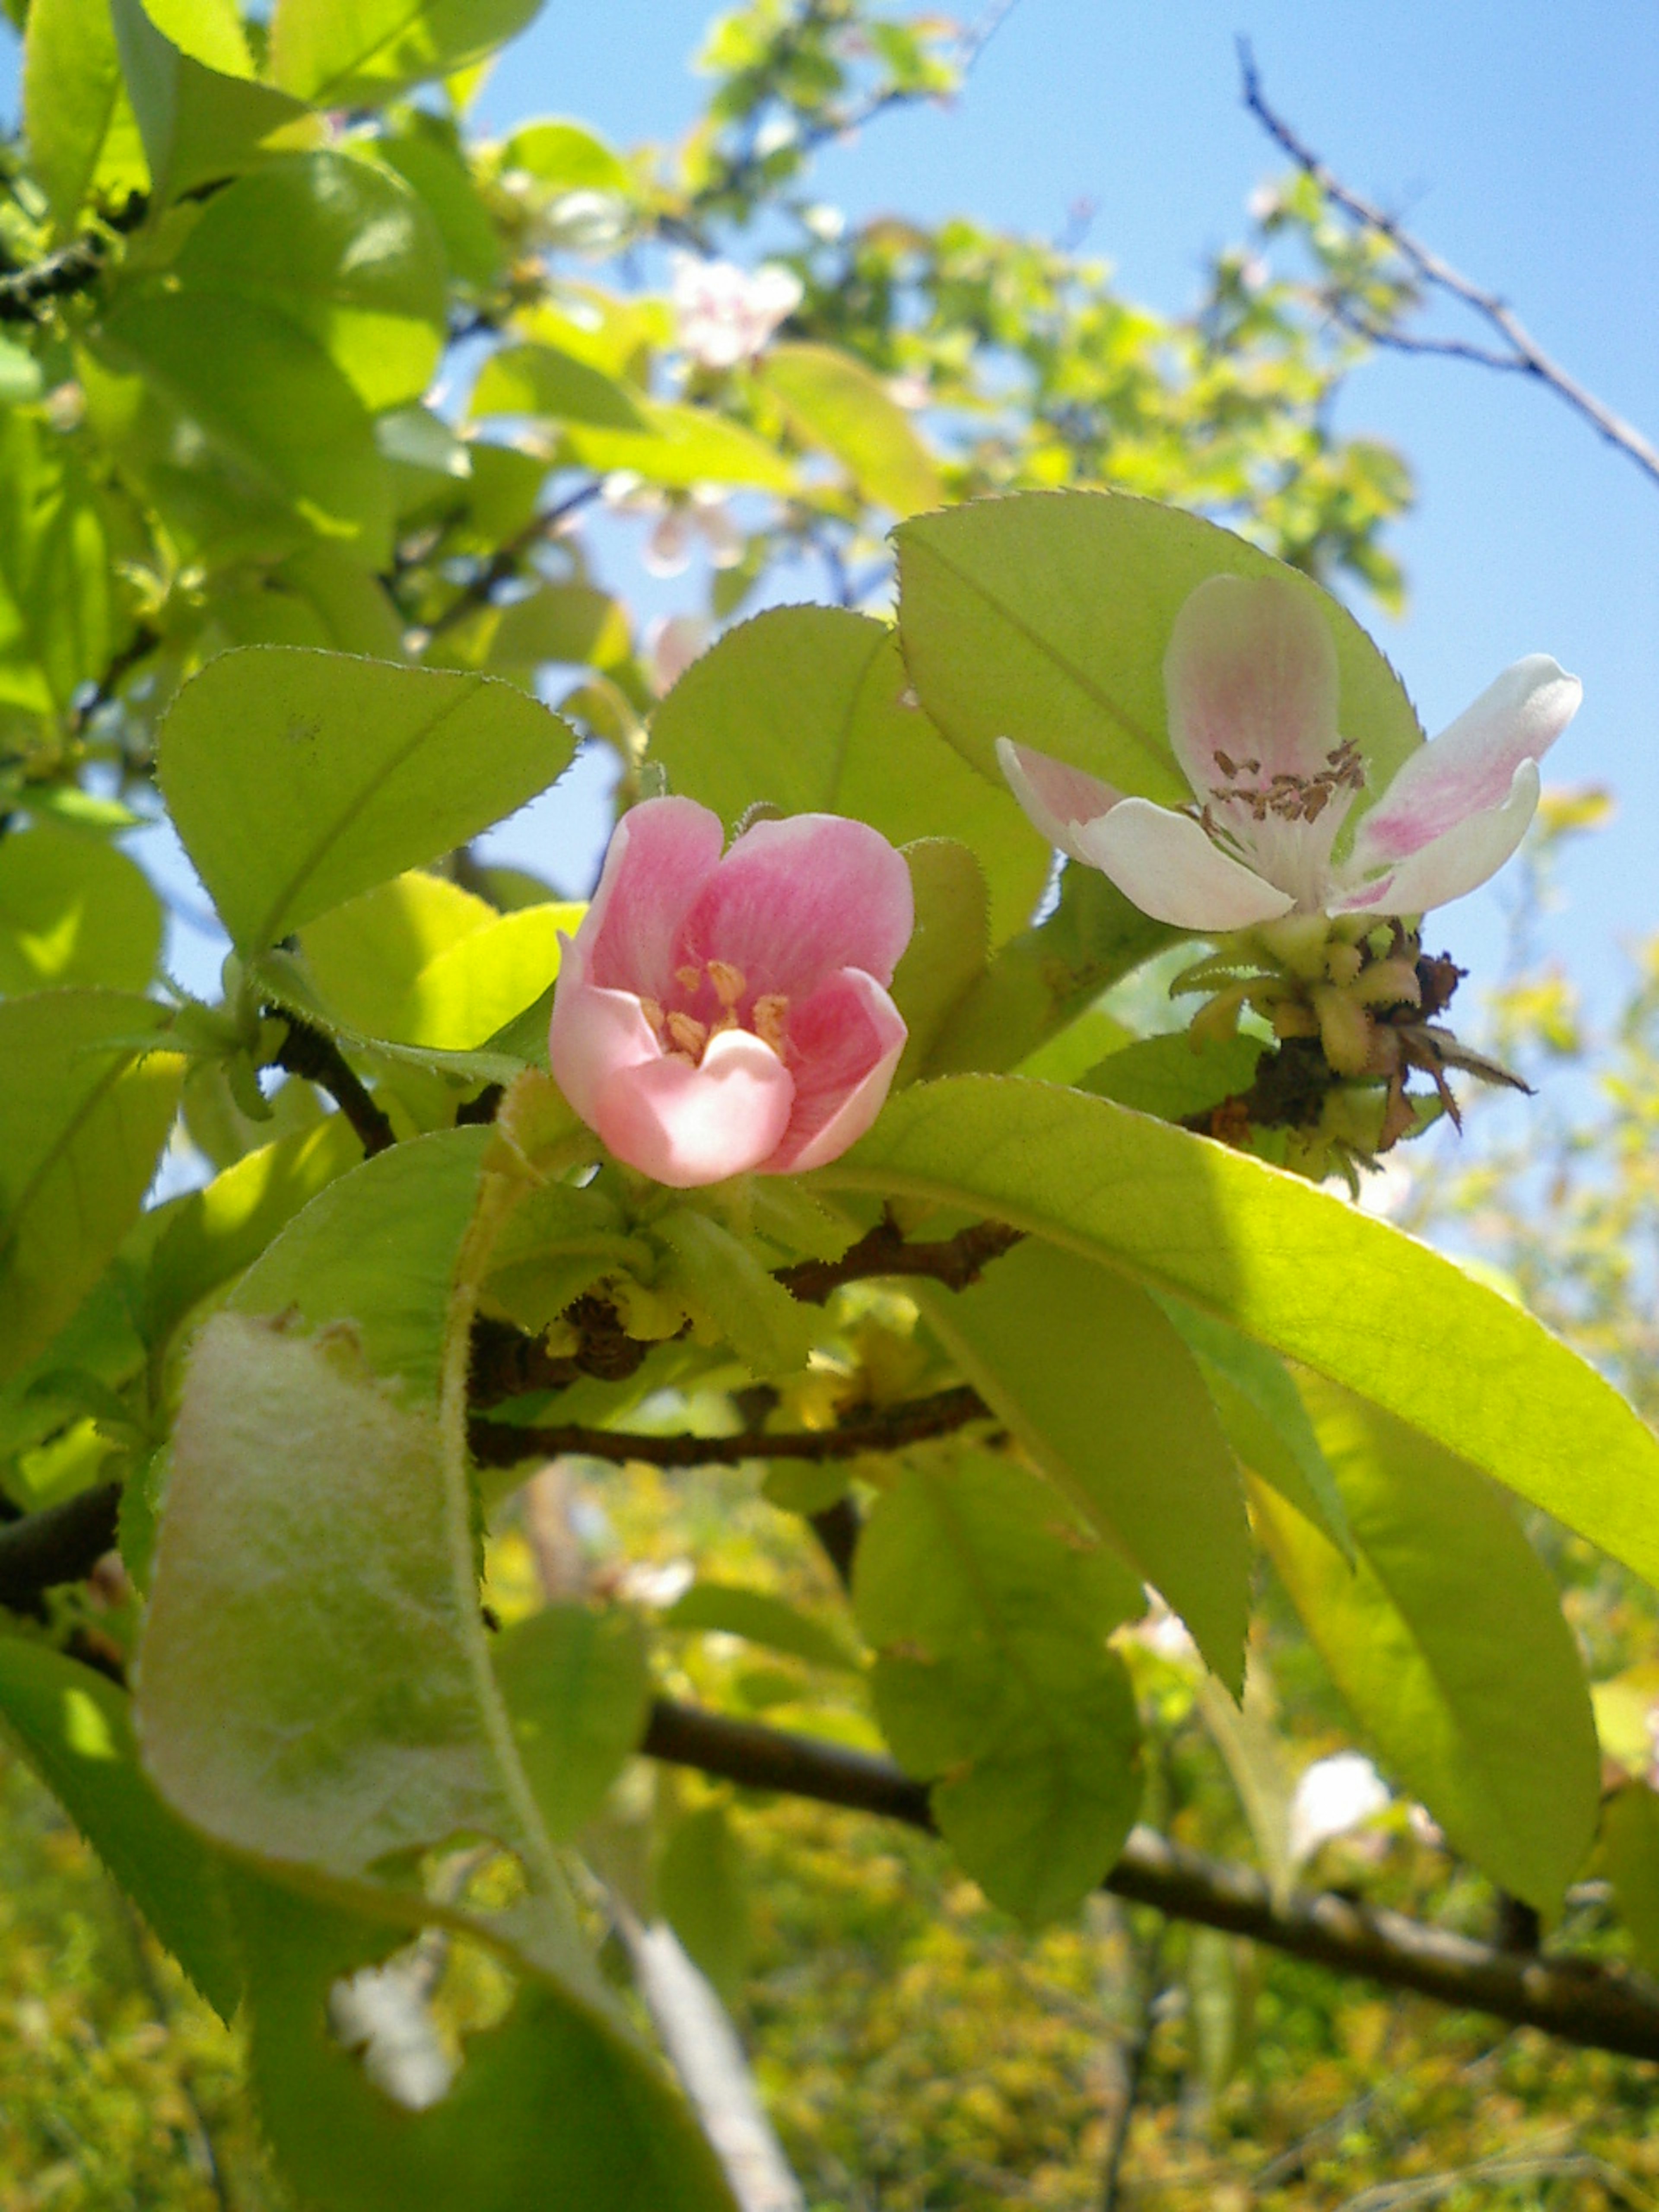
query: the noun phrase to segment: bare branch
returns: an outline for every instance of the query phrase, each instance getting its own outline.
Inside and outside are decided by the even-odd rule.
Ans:
[[[1468,307],[1503,338],[1509,350],[1501,356],[1453,340],[1424,339],[1364,321],[1352,324],[1376,343],[1406,352],[1444,355],[1526,375],[1547,386],[1652,478],[1659,483],[1659,447],[1586,389],[1541,348],[1501,296],[1474,283],[1379,207],[1347,187],[1268,103],[1249,40],[1240,39],[1238,47],[1243,104],[1285,153],[1353,222],[1386,240],[1424,284]]]
[[[1536,2027],[1568,2043],[1659,2061],[1659,1990],[1634,1976],[1588,1960],[1521,1956],[1329,1893],[1295,1893],[1278,1901],[1259,1873],[1196,1854],[1138,1826],[1103,1887],[1115,1894],[1176,1917],[1242,1936],[1321,1966],[1425,1995],[1444,2004]],[[921,1829],[932,1829],[927,1790],[887,1760],[659,1698],[653,1705],[642,1748],[646,1754],[743,1784],[884,1815]]]
[[[121,1486],[112,1483],[82,1491],[64,1501],[0,1527],[0,1606],[21,1613],[36,1611],[46,1589],[84,1577],[116,1542]]]
[[[366,1158],[384,1151],[395,1144],[395,1133],[390,1120],[349,1066],[333,1041],[283,1007],[266,1009],[287,1024],[287,1032],[273,1064],[320,1087],[331,1097],[362,1143]]]
[[[884,1276],[929,1278],[957,1292],[978,1281],[986,1265],[1021,1241],[1024,1232],[995,1220],[973,1224],[947,1241],[907,1243],[896,1224],[888,1216],[835,1261],[806,1261],[776,1271],[776,1279],[799,1301],[821,1305],[842,1284]]]
[[[549,1459],[574,1454],[617,1462],[638,1462],[665,1469],[737,1464],[763,1458],[824,1463],[896,1449],[954,1431],[972,1422],[990,1418],[990,1410],[972,1387],[960,1386],[878,1411],[861,1413],[830,1429],[772,1431],[756,1427],[727,1436],[667,1435],[612,1430],[574,1424],[530,1426],[475,1419],[469,1426],[469,1443],[480,1465],[507,1468],[532,1457]]]

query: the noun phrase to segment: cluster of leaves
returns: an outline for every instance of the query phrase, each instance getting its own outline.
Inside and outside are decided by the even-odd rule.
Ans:
[[[1110,1869],[1136,1816],[1179,1814],[1153,1744],[1199,1714],[1239,1775],[1264,1863],[1285,1874],[1282,1816],[1235,1717],[1261,1550],[1357,1726],[1469,1861],[1538,1914],[1553,1916],[1595,1841],[1599,1771],[1589,1684],[1550,1581],[1492,1477],[1650,1577],[1653,1438],[1597,1375],[1504,1299],[1327,1193],[1179,1126],[1243,1090],[1271,1042],[1136,1036],[1101,1005],[1172,938],[1079,870],[1035,923],[1051,859],[996,775],[994,741],[1012,727],[1129,793],[1180,802],[1160,671],[1175,613],[1206,575],[1349,572],[1394,588],[1379,528],[1407,494],[1393,459],[1329,438],[1327,404],[1352,354],[1320,336],[1303,295],[1228,260],[1194,324],[1140,315],[1074,257],[959,226],[846,234],[795,195],[815,140],[953,81],[935,33],[828,5],[756,8],[715,31],[709,120],[667,164],[628,160],[568,121],[468,140],[471,73],[534,11],[527,0],[280,0],[266,23],[220,0],[31,0],[22,134],[0,216],[6,252],[0,684],[6,778],[0,900],[0,1477],[17,1515],[118,1497],[121,1571],[20,1614],[0,1645],[0,1713],[208,2002],[245,2021],[263,2128],[303,2197],[326,2205],[717,2207],[729,2185],[655,2057],[616,1945],[655,1912],[730,1987],[733,1827],[721,1801],[638,1785],[657,1690],[684,1691],[891,1748],[984,1895],[1030,1925],[1072,1914]],[[626,799],[666,781],[736,824],[757,804],[857,816],[906,851],[919,927],[893,988],[910,1034],[893,1100],[860,1146],[811,1177],[665,1192],[602,1158],[546,1074],[546,1018],[571,906],[472,843],[562,775],[583,731],[617,747]],[[682,526],[723,489],[754,521],[712,605],[726,617],[803,543],[842,577],[897,521],[896,623],[841,606],[772,610],[730,631],[660,699],[641,636],[575,526],[606,489]],[[741,1456],[740,1492],[797,1567],[792,1577],[702,1573],[667,1611],[580,1561],[579,1517],[525,1486],[553,1448],[637,1472],[667,1431],[681,1460]],[[727,368],[687,359],[666,300],[569,273],[568,255],[710,234],[767,204],[799,217],[802,307],[775,346]],[[113,833],[165,812],[229,947],[220,1000],[199,1004],[160,979],[161,900]],[[1382,779],[1422,741],[1399,682],[1355,623],[1322,599],[1338,645],[1346,732]],[[1152,1585],[1187,1626],[1204,1662],[1165,1684],[1133,1637]],[[1643,1814],[1620,1820],[1614,1875],[1637,1900],[1659,1855]],[[850,1587],[796,1585],[829,1535]],[[167,1200],[145,1201],[169,1147],[194,1164]],[[465,410],[431,388],[467,364]]]

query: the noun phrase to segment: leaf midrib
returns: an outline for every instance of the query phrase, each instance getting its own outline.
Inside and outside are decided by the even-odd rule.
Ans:
[[[243,950],[258,951],[276,944],[284,931],[278,926],[306,882],[314,874],[331,849],[360,816],[380,789],[400,771],[434,734],[482,690],[484,678],[466,676],[457,696],[439,707],[390,757],[377,763],[368,781],[350,794],[333,823],[319,833],[270,907],[267,916]]]
[[[957,565],[927,538],[914,538],[908,549],[913,560],[919,552],[927,555],[1054,665],[1135,745],[1159,773],[1159,782],[1167,786],[1173,773],[1150,736],[1117,701],[1016,611],[994,595],[975,575]]]

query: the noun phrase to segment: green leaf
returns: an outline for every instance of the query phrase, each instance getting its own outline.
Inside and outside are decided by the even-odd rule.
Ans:
[[[675,403],[641,400],[638,404],[647,427],[638,432],[570,421],[565,426],[560,446],[572,462],[599,472],[633,471],[648,483],[671,489],[688,490],[702,483],[789,494],[796,489],[795,470],[774,448],[731,420],[707,409]]]
[[[343,1116],[334,1113],[315,1125],[249,1153],[184,1200],[158,1241],[144,1282],[137,1316],[146,1342],[159,1349],[195,1305],[253,1264],[289,1221],[330,1182],[361,1163],[361,1145]]]
[[[614,379],[558,349],[543,344],[520,344],[503,349],[487,359],[475,386],[468,410],[474,418],[495,415],[538,416],[643,434],[650,428],[640,399]]]
[[[327,1999],[338,1980],[383,1961],[390,1942],[383,1923],[366,1914],[331,1910],[264,1883],[240,1886],[237,1930],[248,1971],[251,2057],[264,2130],[306,2203],[323,2212],[519,2212],[527,2204],[558,2212],[736,2212],[708,2148],[684,2109],[626,2041],[595,2036],[560,1993],[527,1974],[502,2025],[467,2037],[462,2073],[448,2097],[419,2113],[404,2109],[367,2078],[361,2062],[328,2033]]]
[[[313,921],[300,934],[303,959],[324,1000],[356,1030],[398,1042],[461,1052],[483,1046],[548,988],[558,973],[561,933],[574,933],[584,909],[579,905],[548,903],[504,915],[448,881],[411,871]]]
[[[1025,921],[1041,893],[1048,863],[1030,840],[1012,796],[967,769],[922,713],[907,703],[908,681],[893,634],[882,623],[841,610],[798,607],[770,611],[732,630],[693,664],[658,709],[652,726],[652,755],[665,766],[674,787],[708,804],[733,823],[756,799],[769,800],[787,812],[825,811],[863,818],[898,845],[937,836],[955,838],[975,853],[991,888],[993,933],[999,940]]]
[[[769,349],[758,372],[766,387],[778,398],[796,434],[843,463],[863,499],[902,517],[944,504],[945,494],[936,463],[907,411],[893,399],[880,380],[855,358],[832,347],[784,343]]]
[[[1186,1623],[1209,1663],[1236,1694],[1242,1689],[1252,1554],[1239,1473],[1196,1364],[1155,1301],[1122,1275],[1035,1239],[998,1259],[972,1289],[956,1296],[923,1285],[915,1295],[951,1356],[1033,1461],[1142,1582],[1151,1582]]]
[[[111,651],[111,552],[97,496],[69,445],[30,416],[13,410],[0,417],[0,701],[52,716],[68,710],[82,684],[102,675]]]
[[[793,1376],[805,1366],[820,1318],[795,1298],[768,1272],[744,1242],[696,1206],[680,1206],[653,1222],[650,1233],[667,1247],[672,1258],[661,1286],[678,1293],[708,1316],[730,1343],[732,1351],[758,1381]]]
[[[501,149],[503,170],[524,172],[552,193],[586,189],[631,198],[635,189],[634,177],[626,162],[606,143],[581,125],[561,118],[542,118],[520,125]]]
[[[96,347],[114,368],[141,378],[151,404],[163,402],[204,438],[229,470],[317,536],[352,548],[366,565],[383,568],[390,560],[392,522],[389,477],[374,439],[373,422],[354,387],[319,344],[287,315],[223,286],[169,286],[142,281],[123,289],[98,330]],[[213,345],[203,344],[204,328],[213,331]]]
[[[1382,1762],[1425,1804],[1455,1846],[1511,1893],[1552,1916],[1587,1855],[1595,1833],[1601,1776],[1595,1728],[1584,1672],[1553,1583],[1520,1530],[1508,1501],[1484,1475],[1407,1427],[1328,1387],[1310,1383],[1310,1406],[1346,1508],[1355,1553],[1353,1565],[1277,1494],[1257,1484],[1252,1493],[1258,1530],[1316,1647]]]
[[[1081,1548],[1048,1486],[1006,1461],[965,1451],[951,1466],[906,1467],[879,1501],[860,1538],[854,1599],[863,1632],[879,1652],[873,1684],[877,1713],[894,1753],[910,1771],[933,1782],[932,1808],[945,1839],[993,1900],[1031,1923],[1068,1912],[1109,1871],[1133,1822],[1139,1795],[1138,1718],[1125,1672],[1103,1636],[1139,1599],[1127,1577],[1098,1549]]]
[[[1352,1548],[1342,1499],[1297,1385],[1279,1358],[1213,1317],[1175,1298],[1158,1296],[1158,1302],[1196,1358],[1229,1441],[1242,1463],[1275,1489],[1349,1555]]]
[[[1346,1387],[1473,1462],[1647,1577],[1659,1582],[1659,1444],[1611,1386],[1531,1316],[1410,1237],[1297,1178],[1200,1137],[1071,1090],[1009,1079],[964,1076],[912,1087],[891,1099],[872,1132],[839,1163],[817,1172],[816,1187],[920,1198],[988,1212],[1074,1252],[1120,1267]]]
[[[173,264],[173,272],[187,288],[237,295],[277,310],[305,329],[349,380],[366,407],[374,412],[416,399],[427,389],[440,358],[446,332],[447,287],[444,253],[436,228],[416,193],[392,173],[339,152],[320,152],[276,159],[210,198]]]
[[[643,1737],[651,1692],[647,1642],[637,1617],[620,1607],[554,1604],[510,1627],[493,1642],[490,1654],[524,1771],[548,1832],[556,1843],[574,1837],[599,1811],[606,1795]]]
[[[441,238],[450,271],[459,282],[482,289],[497,281],[507,256],[503,242],[469,168],[440,118],[410,110],[400,134],[377,136],[373,150],[416,191],[432,216]]]
[[[237,2008],[241,1979],[222,1893],[219,1863],[197,1837],[163,1802],[139,1766],[127,1698],[103,1676],[44,1645],[0,1636],[0,1714],[24,1753],[155,1934],[223,2019],[229,2020]]]
[[[663,1626],[674,1629],[733,1635],[817,1666],[843,1671],[860,1668],[858,1654],[840,1633],[776,1595],[699,1578],[663,1615]]]
[[[319,106],[345,106],[381,104],[403,88],[467,69],[492,53],[527,25],[538,11],[541,0],[277,0],[270,25],[270,64],[274,79],[288,91]]]
[[[44,820],[27,830],[13,830],[0,842],[0,990],[12,994],[53,988],[100,984],[141,993],[152,980],[161,943],[162,915],[159,901],[137,864],[100,837]]]
[[[911,880],[915,919],[912,936],[895,972],[891,994],[907,1025],[908,1038],[895,1079],[900,1085],[912,1080],[925,1067],[934,1042],[958,1001],[984,975],[989,947],[988,892],[982,870],[970,850],[951,838],[926,838],[903,848]]]
[[[1338,653],[1341,732],[1360,745],[1378,788],[1423,740],[1414,714],[1392,669],[1349,614],[1310,581],[1231,532],[1176,508],[1119,494],[1065,490],[981,501],[904,524],[897,532],[901,584],[900,627],[907,665],[925,708],[954,744],[987,775],[996,775],[995,738],[1008,734],[1081,767],[1126,791],[1178,806],[1192,798],[1168,744],[1163,679],[1164,658],[1176,613],[1196,586],[1212,574],[1273,574],[1314,597],[1331,627]]]
[[[155,1002],[109,991],[64,991],[0,1002],[0,1377],[15,1372],[50,1341],[106,1267],[138,1212],[175,1114],[182,1064],[166,1050],[167,1010]]]
[[[1097,871],[1067,866],[1061,874],[1059,902],[1051,915],[1009,939],[952,1006],[930,1050],[924,1073],[932,1075],[975,1069],[1002,1070],[1024,1062],[1049,1039],[1074,1023],[1106,989],[1176,939],[1177,933],[1145,915]]]
[[[631,658],[632,641],[626,607],[606,593],[587,586],[547,583],[518,600],[480,607],[441,632],[426,654],[426,665],[465,666],[506,676],[530,686],[535,670],[553,662],[617,671]]]
[[[447,1419],[420,1385],[392,1392],[365,1367],[354,1331],[340,1324],[306,1339],[279,1324],[222,1312],[198,1336],[183,1393],[141,1655],[137,1711],[147,1767],[174,1808],[267,1875],[298,1882],[309,1894],[289,1899],[269,1879],[237,1885],[234,1897],[264,2124],[307,2200],[331,2209],[469,2207],[515,2212],[529,2195],[571,2212],[602,2201],[624,2212],[732,2212],[716,2165],[663,2075],[636,2042],[587,1957],[498,1696],[479,1617],[472,1535],[459,1453],[459,1362],[448,1368]],[[472,2037],[456,2088],[425,2112],[398,2109],[325,2029],[331,1987],[434,1918],[477,1937],[527,1982],[501,2028]],[[526,1893],[507,1916],[426,1897],[407,1873],[425,1855],[483,1834],[520,1859]]]
[[[372,886],[463,843],[549,785],[569,761],[574,741],[566,726],[515,688],[483,679],[282,647],[252,647],[222,656],[186,684],[168,714],[160,740],[160,780],[179,835],[238,946],[256,951]]]
[[[1659,1796],[1648,1786],[1638,1784],[1617,1790],[1607,1801],[1601,1812],[1602,1852],[1620,1911],[1628,1929],[1638,1963],[1650,1973],[1659,1972]]]
[[[40,0],[30,7],[25,30],[22,71],[24,123],[31,171],[44,189],[58,235],[70,232],[80,210],[98,184],[115,198],[148,182],[147,167],[123,81],[109,0]]]
[[[461,1243],[477,1201],[483,1159],[493,1138],[489,1127],[466,1127],[406,1140],[329,1183],[295,1215],[242,1278],[229,1303],[232,1311],[247,1316],[293,1317],[316,1328],[335,1322],[351,1325],[368,1366],[382,1376],[398,1377],[422,1395],[435,1393]]]
[[[1207,1110],[1249,1087],[1265,1048],[1261,1040],[1246,1036],[1198,1041],[1184,1031],[1137,1041],[1107,1056],[1082,1076],[1078,1087],[1166,1121],[1177,1121]]]
[[[153,202],[158,207],[206,182],[216,182],[252,166],[266,152],[316,143],[324,126],[304,106],[273,87],[255,82],[239,15],[215,0],[158,0],[152,13],[141,0],[109,0],[121,68],[150,173]]]
[[[671,1828],[656,1868],[657,1903],[690,1957],[728,2004],[740,1996],[750,1948],[750,1883],[740,1846],[722,1803],[707,1804],[678,1820]]]

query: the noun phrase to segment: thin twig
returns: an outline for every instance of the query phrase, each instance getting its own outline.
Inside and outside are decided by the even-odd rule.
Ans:
[[[598,498],[603,489],[604,477],[594,476],[551,507],[538,514],[530,523],[496,550],[455,598],[425,629],[427,644],[469,615],[489,605],[496,587],[518,575],[520,563],[536,546],[553,536],[566,520]]]
[[[1649,476],[1659,482],[1659,447],[1590,392],[1541,348],[1500,295],[1474,283],[1382,209],[1346,186],[1267,102],[1249,41],[1237,41],[1243,103],[1271,137],[1332,202],[1356,222],[1387,241],[1425,284],[1461,302],[1498,333],[1510,350],[1500,356],[1452,340],[1418,337],[1363,319],[1352,324],[1374,342],[1406,352],[1444,355],[1529,376],[1547,387]]]
[[[1255,1870],[1209,1859],[1138,1826],[1103,1887],[1115,1894],[1177,1918],[1243,1936],[1322,1966],[1425,1995],[1444,2004],[1540,2028],[1569,2043],[1659,2062],[1659,1989],[1616,1969],[1578,1959],[1525,1958],[1334,1893],[1296,1892],[1276,1900],[1267,1882]],[[933,1830],[927,1790],[889,1760],[659,1698],[653,1705],[642,1747],[646,1754],[746,1785],[882,1815],[923,1830]]]
[[[621,1463],[637,1462],[669,1469],[738,1464],[764,1458],[825,1463],[894,1449],[952,1432],[972,1422],[990,1418],[990,1410],[972,1387],[960,1386],[875,1412],[865,1412],[830,1429],[771,1431],[756,1427],[721,1437],[626,1431],[574,1424],[530,1426],[475,1419],[469,1426],[469,1446],[480,1466],[514,1467],[526,1459],[581,1455]]]
[[[333,1041],[287,1009],[276,1007],[266,1010],[287,1024],[287,1033],[272,1064],[318,1085],[328,1093],[358,1137],[367,1158],[392,1147],[396,1140],[392,1123],[347,1062]]]

